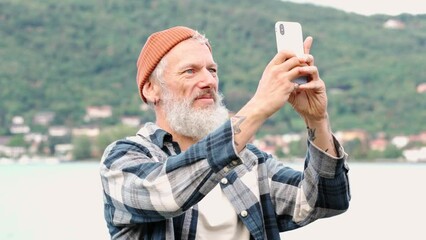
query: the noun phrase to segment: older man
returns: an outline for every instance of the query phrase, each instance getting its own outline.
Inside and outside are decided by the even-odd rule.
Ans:
[[[290,230],[303,226],[319,218],[332,216],[344,212],[348,207],[350,198],[346,159],[347,155],[332,134],[327,113],[327,99],[324,82],[320,78],[309,51],[313,39],[309,37],[304,41],[306,55],[297,57],[294,53],[286,51],[279,52],[266,67],[253,98],[231,118],[222,102],[222,97],[218,92],[218,67],[212,56],[212,49],[207,39],[196,31],[186,27],[178,26],[152,34],[145,43],[137,62],[137,82],[141,98],[155,110],[156,123],[146,123],[135,136],[116,141],[106,148],[100,169],[104,193],[105,218],[112,239],[280,239],[279,232]],[[288,101],[306,122],[309,139],[304,171],[300,172],[290,169],[267,153],[263,152],[248,142],[267,119],[284,106]],[[291,81],[300,76],[308,76],[309,82],[301,86]]]

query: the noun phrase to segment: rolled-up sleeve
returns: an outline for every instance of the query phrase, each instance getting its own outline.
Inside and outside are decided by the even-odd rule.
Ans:
[[[320,218],[328,217],[340,214],[344,212],[348,209],[351,196],[350,191],[348,175],[349,168],[347,164],[347,155],[338,141],[334,139],[336,148],[338,152],[338,157],[333,157],[318,148],[308,140],[308,148],[303,171],[296,171],[271,158],[268,162],[268,167],[271,175],[271,196],[275,206],[278,217],[281,221],[280,231],[286,231],[300,227],[312,222]]]

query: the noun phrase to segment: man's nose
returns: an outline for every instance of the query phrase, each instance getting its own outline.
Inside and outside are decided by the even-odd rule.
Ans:
[[[216,73],[212,73],[209,69],[204,69],[201,78],[201,82],[200,80],[201,87],[208,87],[213,88],[216,86],[217,82],[217,78]]]

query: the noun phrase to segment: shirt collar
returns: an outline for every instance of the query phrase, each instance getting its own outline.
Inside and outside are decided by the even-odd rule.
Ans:
[[[140,135],[145,138],[150,139],[152,143],[153,143],[161,148],[163,148],[165,143],[168,142],[168,143],[172,143],[172,135],[164,130],[162,129],[154,123],[150,122],[148,122],[139,130],[137,134]]]

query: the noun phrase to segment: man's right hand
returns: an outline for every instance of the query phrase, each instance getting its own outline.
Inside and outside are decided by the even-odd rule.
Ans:
[[[251,139],[264,122],[272,115],[284,106],[297,85],[291,81],[300,76],[299,67],[306,65],[306,58],[298,57],[293,53],[288,51],[281,51],[275,55],[275,56],[266,67],[261,78],[257,89],[252,99],[233,117],[231,119],[233,125],[235,146],[236,146],[238,152],[242,150],[247,142]]]
[[[296,57],[294,53],[287,51],[281,51],[275,55],[275,57],[269,62],[264,71],[255,94],[251,101],[255,102],[255,105],[259,106],[265,116],[265,119],[269,117],[285,105],[295,88],[295,84],[291,81],[301,75],[298,67],[303,66],[305,59]]]

